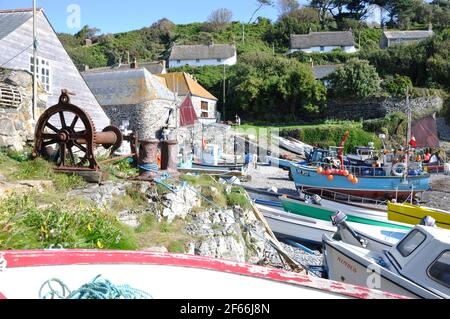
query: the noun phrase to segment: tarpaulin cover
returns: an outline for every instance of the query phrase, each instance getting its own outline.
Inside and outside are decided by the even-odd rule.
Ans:
[[[436,119],[432,116],[429,116],[417,121],[412,123],[412,134],[416,139],[418,148],[439,148],[439,142]]]
[[[188,95],[182,104],[181,103],[180,110],[180,126],[182,127],[194,125],[195,123],[198,119],[190,97]]]

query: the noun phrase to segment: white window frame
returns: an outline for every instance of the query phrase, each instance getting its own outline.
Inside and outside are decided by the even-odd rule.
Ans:
[[[39,57],[37,57],[37,76],[44,88],[47,93],[51,93],[52,91],[52,72],[50,60]],[[32,74],[33,73],[34,65],[34,58],[31,54],[30,56],[29,63],[29,70]],[[41,70],[44,70],[44,74],[41,73]],[[44,67],[41,66],[44,65]]]

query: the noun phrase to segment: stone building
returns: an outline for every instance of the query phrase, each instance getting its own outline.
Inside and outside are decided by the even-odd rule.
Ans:
[[[169,90],[162,79],[153,75],[145,68],[136,69],[114,70],[113,69],[93,72],[85,72],[83,75],[88,85],[96,97],[102,107],[111,120],[112,124],[119,127],[127,122],[129,129],[138,133],[139,139],[144,140],[159,138],[161,128],[167,125],[172,128],[176,127],[176,106],[180,103],[174,93]]]
[[[109,125],[110,121],[90,90],[60,41],[50,22],[42,9],[38,9],[36,16],[37,56],[37,63],[38,79],[42,86],[48,94],[48,99],[46,107],[50,107],[58,103],[61,90],[65,89],[76,94],[72,99],[73,103],[81,108],[91,116],[96,126],[100,130]],[[33,9],[19,9],[17,10],[0,10],[0,65],[6,68],[22,70],[32,72],[34,67],[33,52]]]
[[[33,119],[32,104],[32,76],[29,72],[17,70],[3,69],[0,68],[0,147],[6,147],[21,151],[26,143],[34,140],[34,132],[36,120]],[[40,84],[38,91],[37,115],[41,114],[45,108],[48,100],[47,94],[44,88]]]
[[[403,44],[407,44],[416,43],[426,39],[435,35],[434,34],[431,24],[429,30],[396,31],[390,31],[384,30],[380,42],[380,48],[385,49],[396,45]]]

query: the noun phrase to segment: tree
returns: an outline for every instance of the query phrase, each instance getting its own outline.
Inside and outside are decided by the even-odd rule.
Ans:
[[[274,3],[273,0],[258,0],[256,1],[258,6],[257,7],[250,18],[249,22],[247,24],[253,23],[252,22],[257,13],[265,6],[273,6]],[[245,43],[245,25],[244,23],[242,27],[243,29],[242,38],[242,42]]]
[[[225,25],[230,23],[232,19],[233,15],[232,11],[229,10],[225,8],[221,8],[216,10],[211,13],[208,19],[208,22],[213,24],[220,25]]]
[[[296,0],[278,0],[277,4],[279,12],[280,12],[280,16],[284,16],[289,14],[299,9],[300,5],[298,1]]]
[[[363,60],[353,59],[343,66],[339,68],[326,79],[329,81],[329,89],[332,96],[344,98],[365,98],[374,95],[380,91],[380,79],[375,67],[371,66],[368,61]]]
[[[101,30],[97,28],[94,27],[92,28],[87,25],[85,25],[79,32],[75,34],[75,38],[76,37],[81,40],[92,39],[96,38],[97,34],[100,33]]]

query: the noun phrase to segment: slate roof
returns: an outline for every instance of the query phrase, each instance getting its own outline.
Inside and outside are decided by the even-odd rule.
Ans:
[[[148,101],[155,100],[164,100],[173,101],[175,97],[173,92],[170,91],[159,79],[144,68],[139,69],[117,70],[114,72],[107,71],[103,72],[85,72],[83,75],[88,85],[102,106],[121,105],[132,105],[141,104]]]
[[[191,95],[205,98],[213,100],[219,100],[209,92],[196,81],[188,74],[184,72],[172,72],[174,73],[163,74],[157,75],[164,79],[167,87],[173,92],[178,91],[178,96],[185,96],[191,94]]]
[[[352,31],[338,31],[336,32],[310,32],[309,34],[301,35],[291,35],[291,49],[305,49],[313,47],[328,46],[355,46],[355,43]]]
[[[164,66],[164,61],[156,61],[154,62],[143,62],[137,63],[137,68],[143,68],[147,69],[150,73],[155,74],[160,74],[166,71],[165,64]],[[127,64],[123,64],[107,67],[98,68],[90,69],[85,71],[86,73],[97,72],[111,72],[119,70],[127,70],[131,69],[131,64],[125,63]]]
[[[384,31],[384,35],[389,39],[406,39],[404,40],[411,39],[419,39],[426,38],[434,36],[434,32],[431,30],[420,30],[416,31]]]
[[[24,9],[22,10],[0,10],[0,40],[2,39],[18,28],[27,21],[33,16],[33,12],[28,9]]]
[[[232,57],[236,54],[236,50],[235,46],[226,44],[216,44],[212,45],[174,45],[171,50],[169,60],[194,60],[198,59],[202,60],[209,59],[227,59]]]
[[[338,68],[343,65],[341,64],[336,64],[332,65],[317,65],[312,67],[315,78],[316,79],[322,79],[326,77],[332,73]]]

